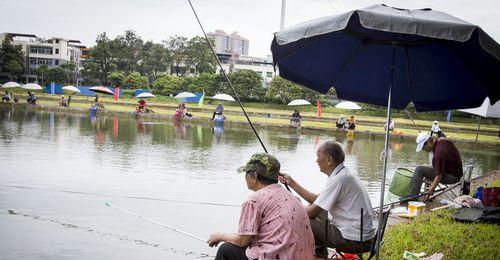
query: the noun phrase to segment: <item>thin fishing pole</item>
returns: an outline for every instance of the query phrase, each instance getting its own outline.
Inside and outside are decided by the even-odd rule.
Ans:
[[[429,192],[425,192],[425,193],[404,198],[401,198],[400,200],[386,204],[383,205],[383,208],[397,204],[403,203],[409,201],[417,199],[428,194],[429,194]],[[433,198],[438,195],[443,194],[439,192],[441,192],[445,193],[447,188],[440,188],[442,189],[435,190],[434,193],[437,193],[431,197]],[[374,210],[381,208],[379,207],[381,206],[377,206],[372,209]],[[437,194],[438,193],[440,194]]]
[[[413,123],[413,124],[415,127],[419,132],[420,134],[421,131],[417,126],[409,112],[408,113],[407,109],[405,109],[406,112],[410,118]]]
[[[223,68],[221,63],[212,45],[209,40],[194,8],[190,0],[188,0],[189,4],[203,33],[207,43],[209,46],[221,70],[220,70],[222,74],[223,74],[225,79],[228,83],[234,94],[238,103],[244,114],[253,131],[257,137],[261,145],[266,153],[268,153],[268,152],[265,146],[257,132],[253,124],[247,114],[241,102],[237,93],[234,88],[225,71]]]
[[[222,65],[209,39],[194,8],[191,2],[191,0],[188,0],[189,4],[203,33],[206,41],[210,48],[220,68],[221,73],[223,74],[226,81],[227,81],[235,96],[237,101],[245,116],[252,129],[261,145],[265,152],[265,153],[269,153],[268,152],[264,144],[256,130],[254,126],[246,112],[240,100],[238,95],[231,82],[222,66]],[[284,185],[288,191],[292,192],[291,191],[287,184],[285,182]]]
[[[123,212],[129,215],[135,216],[145,220],[163,227],[171,230],[185,235],[196,239],[205,242],[207,242],[207,240],[191,234],[171,226],[162,223],[148,218],[142,216],[135,213],[119,207],[115,206],[108,202],[106,202],[105,205]]]

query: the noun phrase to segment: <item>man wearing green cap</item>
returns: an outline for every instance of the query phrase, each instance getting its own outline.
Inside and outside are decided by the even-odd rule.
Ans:
[[[252,156],[245,166],[239,167],[238,172],[245,173],[245,179],[248,189],[255,191],[242,205],[238,232],[232,234],[219,232],[211,234],[207,244],[212,247],[224,242],[217,251],[216,260],[237,259],[314,259],[314,240],[307,214],[303,206],[293,195],[278,184],[278,177],[280,169],[280,163],[274,156],[264,153],[257,153]]]

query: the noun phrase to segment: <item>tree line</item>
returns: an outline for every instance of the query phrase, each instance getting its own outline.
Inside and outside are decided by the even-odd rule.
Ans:
[[[111,40],[104,32],[97,36],[95,44],[84,57],[83,68],[79,73],[73,63],[64,63],[57,67],[50,68],[46,65],[41,65],[32,71],[37,75],[39,85],[46,85],[52,82],[59,84],[76,84],[77,73],[83,80],[79,85],[103,85],[120,87],[124,89],[152,89],[155,94],[164,95],[174,95],[182,91],[197,92],[202,92],[209,96],[219,93],[225,93],[232,94],[232,90],[221,74],[216,74],[216,60],[204,38],[197,36],[190,38],[179,36],[173,36],[159,43],[144,40],[132,30],[128,30]],[[258,73],[248,70],[239,70],[228,75],[240,98],[246,101],[267,101],[275,103],[286,103],[297,98],[315,100],[319,94],[276,76],[270,83],[269,89],[263,86],[263,80]],[[22,76],[27,70],[21,47],[12,44],[7,37],[0,48],[0,71],[8,72],[10,80],[22,80]]]

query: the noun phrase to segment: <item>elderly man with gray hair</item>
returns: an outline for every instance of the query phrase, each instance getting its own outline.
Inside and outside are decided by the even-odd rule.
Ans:
[[[344,165],[345,154],[339,143],[334,141],[327,141],[318,148],[316,153],[317,157],[316,163],[318,164],[320,171],[328,176],[328,180],[322,191],[318,194],[313,193],[304,188],[300,185],[291,177],[287,174],[281,172],[280,181],[287,184],[311,205],[305,207],[310,220],[312,229],[317,247],[316,254],[318,256],[322,254],[325,246],[336,248],[337,250],[348,253],[359,253],[369,251],[375,237],[376,231],[372,217],[373,212],[370,200],[366,190],[356,175],[352,173],[350,169]],[[363,209],[363,240],[360,244],[360,217],[361,209]],[[325,222],[328,217],[328,212],[331,216],[328,227],[328,237],[325,242]]]

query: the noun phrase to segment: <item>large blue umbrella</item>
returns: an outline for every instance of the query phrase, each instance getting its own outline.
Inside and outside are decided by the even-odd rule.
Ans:
[[[429,9],[411,10],[394,8],[383,5],[376,5],[342,14],[317,19],[297,25],[276,33],[271,48],[275,65],[279,67],[280,76],[325,94],[332,86],[340,99],[388,106],[387,121],[389,121],[391,108],[403,109],[412,101],[417,111],[430,111],[477,107],[488,96],[493,104],[500,98],[500,46],[479,27],[444,13]],[[380,216],[382,216],[387,160],[385,155],[381,177]],[[389,134],[386,130],[385,154],[387,154]],[[380,243],[381,232],[377,232],[377,243]]]

